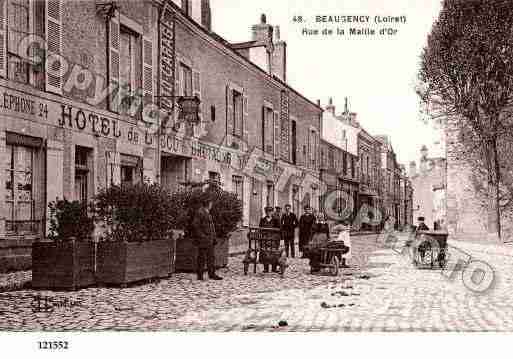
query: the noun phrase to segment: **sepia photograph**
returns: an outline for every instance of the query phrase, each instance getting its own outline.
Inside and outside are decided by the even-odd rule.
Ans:
[[[67,351],[75,333],[167,333],[244,333],[258,338],[266,333],[297,333],[296,342],[310,333],[509,333],[513,328],[513,0],[281,0],[0,0],[0,335],[29,335],[36,352]]]

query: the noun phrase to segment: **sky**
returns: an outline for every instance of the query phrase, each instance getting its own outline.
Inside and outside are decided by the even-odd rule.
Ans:
[[[372,135],[389,134],[399,161],[406,165],[411,161],[418,161],[422,145],[428,146],[430,156],[444,155],[438,145],[440,133],[429,124],[425,124],[420,120],[418,99],[414,91],[420,60],[420,55],[432,26],[440,10],[441,0],[221,0],[211,0],[213,30],[231,43],[251,40],[251,25],[259,23],[261,14],[266,14],[268,24],[280,26],[281,39],[287,41],[287,83],[314,102],[320,99],[323,108],[332,96],[338,114],[344,107],[344,97],[348,97],[350,110],[357,113],[360,124]],[[316,23],[316,16],[331,15],[370,16],[371,24]],[[366,36],[352,37],[347,35],[349,27],[366,27],[377,31],[382,28],[394,28],[398,33],[394,36]],[[335,31],[337,27],[345,29],[346,36],[302,36],[303,28],[316,29],[331,28]],[[406,16],[406,24],[393,24],[375,25],[374,16]],[[307,22],[299,23],[293,21],[294,16],[302,16]]]

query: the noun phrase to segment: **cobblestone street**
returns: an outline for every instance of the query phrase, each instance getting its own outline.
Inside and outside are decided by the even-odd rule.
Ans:
[[[513,300],[510,295],[513,286],[511,257],[513,248],[508,246],[490,246],[458,242],[451,245],[470,253],[474,258],[487,262],[495,269],[497,281],[495,287],[485,295],[476,295],[464,287],[458,274],[452,281],[443,277],[438,270],[415,269],[408,258],[401,256],[389,249],[378,248],[375,236],[353,237],[354,257],[350,268],[342,272],[337,278],[326,275],[310,275],[306,259],[293,259],[284,279],[276,274],[251,274],[245,277],[242,272],[241,257],[233,257],[228,268],[218,271],[226,280],[197,282],[192,274],[177,274],[166,280],[127,288],[92,288],[74,292],[51,292],[15,289],[0,294],[0,330],[99,330],[252,331],[323,331],[468,331],[513,330]],[[50,297],[54,309],[50,312],[33,312],[37,295]],[[28,272],[0,276],[0,285],[5,286],[6,281],[22,281],[31,278]],[[288,326],[278,327],[278,321],[286,321]]]

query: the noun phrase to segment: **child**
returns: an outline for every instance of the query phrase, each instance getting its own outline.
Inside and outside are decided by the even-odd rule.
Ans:
[[[342,260],[341,267],[348,268],[347,261],[349,259],[351,259],[351,244],[350,231],[350,227],[348,223],[344,221],[342,224],[338,224],[332,228],[332,234],[333,232],[332,238],[336,238],[336,242],[342,242],[349,249],[346,253],[341,255],[341,262]]]

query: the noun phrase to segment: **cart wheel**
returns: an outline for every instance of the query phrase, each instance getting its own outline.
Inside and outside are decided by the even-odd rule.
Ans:
[[[279,268],[281,276],[284,276],[286,268],[286,265],[282,265],[284,264],[280,265],[280,270]]]
[[[331,265],[330,270],[330,274],[334,276],[337,276],[339,271],[339,260],[337,256],[333,256],[330,263]]]
[[[247,275],[248,274],[249,264],[250,263],[244,263],[244,275]]]
[[[445,252],[441,252],[438,257],[438,260],[440,268],[444,269],[446,267],[446,263]]]

